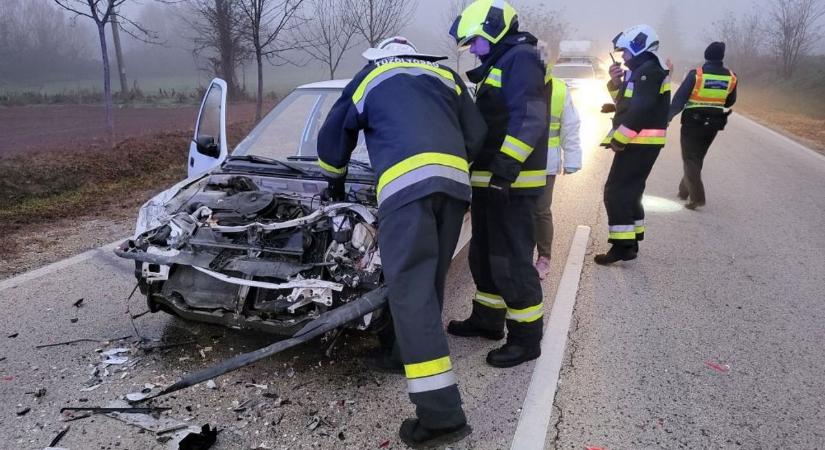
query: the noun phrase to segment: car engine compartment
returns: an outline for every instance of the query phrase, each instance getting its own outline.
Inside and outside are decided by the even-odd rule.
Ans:
[[[323,203],[319,199],[324,182],[256,176],[213,174],[144,206],[138,221],[138,234],[115,252],[120,256],[135,261],[139,286],[153,312],[162,310],[186,319],[225,325],[238,329],[251,329],[287,336],[323,313],[347,303],[381,286],[383,282],[380,254],[378,250],[376,210],[368,195],[371,187],[353,187],[358,203]],[[363,318],[357,326],[366,330],[382,313],[378,311]]]

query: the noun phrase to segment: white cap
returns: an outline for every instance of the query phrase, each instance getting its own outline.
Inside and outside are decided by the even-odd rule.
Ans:
[[[395,57],[403,57],[403,56],[434,61],[446,60],[447,56],[442,56],[419,53],[413,44],[407,38],[400,36],[397,36],[383,40],[376,48],[369,48],[361,55],[369,61],[375,61],[386,58]]]

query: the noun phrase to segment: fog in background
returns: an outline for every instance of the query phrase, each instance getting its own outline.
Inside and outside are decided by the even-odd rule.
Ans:
[[[662,53],[676,61],[677,65],[690,66],[701,62],[704,47],[712,40],[722,38],[715,34],[712,22],[732,15],[738,17],[760,9],[768,0],[697,0],[689,1],[635,0],[631,2],[513,0],[512,5],[521,10],[540,7],[557,12],[558,20],[570,26],[563,39],[593,40],[596,56],[607,60],[611,39],[624,28],[641,23],[646,23],[656,28],[662,41]],[[162,4],[149,0],[138,3],[121,12],[157,34],[159,44],[148,44],[123,34],[125,61],[130,83],[144,90],[169,89],[189,89],[205,85],[212,75],[204,70],[204,62],[193,56],[193,32],[185,19],[193,19],[186,6]],[[52,0],[0,0],[7,7],[16,2],[33,3],[52,11],[49,20],[66,22],[63,41],[70,39],[73,46],[72,55],[43,56],[40,60],[35,52],[25,64],[7,60],[1,62],[7,68],[0,71],[0,91],[29,90],[54,91],[83,88],[100,90],[99,44],[94,28],[87,19],[64,19],[70,16],[56,9]],[[423,51],[448,55],[454,49],[446,33],[451,20],[446,0],[420,0],[415,17],[403,32]],[[266,65],[266,90],[283,92],[298,84],[327,78],[323,66],[294,51],[286,56],[297,64],[278,66]],[[360,54],[367,45],[362,43],[348,51],[337,73],[339,78],[347,78],[365,63]],[[254,91],[255,79],[254,63],[250,60],[239,69],[238,80],[250,92]],[[541,26],[531,22],[531,17],[522,13],[521,22],[531,24],[522,28],[539,34]],[[814,47],[814,53],[825,54],[825,40],[820,40]],[[467,71],[473,63],[472,57],[463,57],[461,71]],[[13,25],[0,19],[0,38]],[[112,81],[116,87],[117,75],[113,66]],[[756,43],[757,47],[767,44]]]

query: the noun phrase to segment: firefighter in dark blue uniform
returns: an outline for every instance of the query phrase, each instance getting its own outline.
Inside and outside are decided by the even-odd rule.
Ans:
[[[329,179],[329,196],[334,200],[344,200],[347,168],[360,131],[364,132],[371,164],[376,173],[379,210],[379,245],[396,337],[408,382],[409,395],[416,408],[418,419],[405,420],[400,429],[401,440],[413,447],[446,443],[461,439],[471,433],[464,414],[441,317],[446,276],[471,197],[469,163],[480,150],[486,131],[486,126],[461,78],[453,71],[435,62],[446,58],[421,54],[404,38],[396,36],[363,54],[370,62],[346,87],[320,131],[318,145],[319,164]]]
[[[681,141],[684,175],[679,185],[678,196],[683,200],[689,200],[685,207],[692,210],[705,205],[706,199],[704,186],[701,175],[705,157],[718,132],[724,130],[731,111],[725,109],[732,107],[736,103],[738,81],[737,76],[723,64],[725,53],[725,44],[721,42],[712,42],[705,51],[706,62],[703,66],[689,72],[674,96],[670,111],[669,120],[682,112]]]
[[[628,70],[624,72],[619,64],[614,64],[610,70],[611,79],[608,84],[608,89],[615,102],[613,128],[602,143],[616,153],[604,189],[604,200],[608,217],[610,250],[605,254],[597,255],[594,259],[597,264],[604,265],[635,259],[646,231],[645,214],[642,201],[647,179],[665,143],[671,90],[669,70],[666,64],[656,53],[659,41],[655,31],[645,24],[628,29],[613,40],[615,49],[622,52]]]
[[[549,90],[545,82],[546,68],[539,55],[536,37],[518,30],[517,11],[504,0],[478,0],[466,8],[456,20],[451,31],[460,46],[470,45],[470,51],[481,59],[482,65],[468,73],[469,79],[477,84],[477,104],[487,123],[488,133],[482,153],[472,167],[473,203],[471,208],[473,233],[470,249],[470,266],[477,289],[474,297],[472,315],[465,321],[451,321],[447,330],[454,335],[498,340],[504,337],[505,324],[508,331],[506,345],[487,354],[487,363],[495,367],[511,367],[539,357],[543,331],[543,297],[539,276],[533,264],[535,241],[533,218],[538,199],[547,184],[547,148],[549,136]]]

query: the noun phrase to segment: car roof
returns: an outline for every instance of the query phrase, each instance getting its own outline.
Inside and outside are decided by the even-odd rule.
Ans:
[[[338,79],[336,80],[331,80],[312,83],[307,84],[299,86],[297,89],[342,89],[352,80],[348,79]]]

